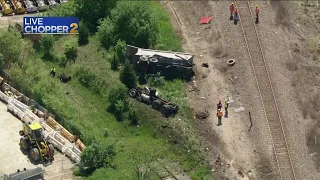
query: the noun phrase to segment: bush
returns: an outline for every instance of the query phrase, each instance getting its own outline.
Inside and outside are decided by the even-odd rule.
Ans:
[[[130,106],[130,108],[128,114],[128,118],[131,122],[132,125],[138,125],[139,123],[139,122],[138,118],[137,113],[133,106]]]
[[[115,43],[115,39],[117,39],[117,33],[115,32],[114,25],[109,18],[104,18],[106,19],[103,19],[99,22],[100,24],[98,28],[98,38],[101,44],[106,48],[108,48],[114,45]]]
[[[43,57],[45,58],[49,58],[51,55],[51,51],[53,47],[54,41],[54,37],[51,35],[46,35],[41,39],[41,43],[43,50],[44,54]]]
[[[76,76],[78,77],[78,81],[79,81],[81,85],[89,89],[93,90],[94,93],[100,94],[102,91],[106,83],[105,81],[94,74],[89,69],[80,67],[82,68],[80,68],[78,69],[75,75]]]
[[[18,61],[20,53],[21,47],[21,37],[19,32],[14,29],[12,30],[10,30],[10,32],[6,30],[1,30],[0,33],[0,52],[3,56],[3,64],[6,68],[7,67],[9,66],[11,62],[15,62]]]
[[[130,64],[129,60],[126,60],[126,61],[123,68],[120,73],[120,80],[129,88],[135,87],[136,86],[137,78],[137,77],[132,65]]]
[[[119,120],[123,120],[125,116],[125,114],[128,110],[129,109],[127,97],[127,91],[126,87],[122,84],[120,84],[111,89],[108,95],[108,100],[110,104],[111,110],[115,112],[114,113],[117,119]]]
[[[118,56],[116,56],[115,52],[111,61],[111,69],[115,71],[118,70],[119,63]]]
[[[125,41],[119,40],[118,40],[116,45],[115,45],[113,49],[114,49],[114,51],[116,54],[118,58],[119,62],[123,64],[125,61],[126,45]]]
[[[96,142],[95,142],[88,146],[87,146],[81,154],[81,161],[82,165],[88,168],[93,171],[96,169],[103,167],[108,167],[112,166],[112,162],[114,158],[115,154],[114,149],[112,145],[104,144],[99,144]]]
[[[0,69],[2,69],[4,64],[4,58],[3,54],[0,53]]]
[[[89,43],[89,29],[88,29],[86,24],[81,21],[80,23],[80,27],[78,39],[78,43],[80,46],[85,45]]]
[[[67,42],[64,53],[66,58],[70,61],[70,60],[74,62],[75,62],[75,60],[77,57],[77,47],[75,43],[73,42],[69,42],[68,44]]]
[[[68,62],[68,60],[65,55],[58,55],[60,56],[56,56],[56,62],[58,62],[60,67],[66,67],[66,66]]]
[[[148,80],[148,84],[151,86],[156,87],[160,87],[164,85],[165,83],[165,78],[162,76],[161,75],[159,71],[158,73],[153,75],[149,75],[147,78]]]

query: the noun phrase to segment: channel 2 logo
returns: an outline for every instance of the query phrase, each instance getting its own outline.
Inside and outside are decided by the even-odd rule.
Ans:
[[[24,34],[79,34],[79,18],[77,17],[24,17]]]

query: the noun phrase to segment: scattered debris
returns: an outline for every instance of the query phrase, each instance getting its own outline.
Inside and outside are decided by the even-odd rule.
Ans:
[[[213,16],[209,16],[211,17],[204,17],[200,19],[200,24],[206,24],[210,23],[213,18]]]
[[[205,97],[201,97],[201,99],[205,100],[206,98]]]
[[[243,178],[244,177],[243,173],[240,169],[238,172],[239,176],[240,174]]]
[[[211,114],[206,110],[201,112],[196,113],[196,117],[200,119],[205,119]]]
[[[244,111],[246,109],[244,107],[240,107],[234,110],[235,113],[236,111],[236,113]]]
[[[202,63],[202,67],[206,67],[207,69],[209,67],[208,63]]]
[[[229,78],[230,81],[231,79],[232,84],[234,84],[234,80],[233,82],[232,78]]]

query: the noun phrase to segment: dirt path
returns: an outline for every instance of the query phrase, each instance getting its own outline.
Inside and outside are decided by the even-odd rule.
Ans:
[[[195,113],[207,109],[211,115],[205,120],[197,120],[199,130],[205,141],[204,149],[208,151],[208,156],[213,168],[212,173],[215,179],[278,179],[279,175],[276,166],[268,131],[265,126],[266,120],[264,116],[246,47],[240,25],[236,26],[228,20],[229,16],[228,8],[229,2],[197,1],[179,2],[171,2],[176,15],[167,2],[162,3],[167,7],[176,30],[183,38],[183,46],[185,51],[195,54],[195,59],[197,75],[196,82],[200,90],[187,93]],[[311,11],[312,6],[316,12],[317,5],[309,6],[304,9],[300,7],[301,2],[293,2],[282,5],[277,2],[262,1],[258,3],[262,11],[258,27],[263,50],[274,87],[275,94],[283,124],[297,179],[319,179],[320,175],[317,171],[313,159],[320,164],[320,158],[315,158],[320,149],[312,145],[312,150],[308,150],[307,143],[318,144],[313,139],[319,135],[310,136],[311,141],[306,138],[310,126],[314,124],[310,118],[304,119],[301,113],[314,115],[319,107],[316,102],[310,106],[308,100],[319,96],[304,96],[306,108],[302,112],[297,103],[301,99],[296,93],[306,95],[312,89],[319,86],[318,77],[320,70],[315,67],[315,63],[310,63],[310,56],[300,44],[305,44],[318,33],[317,24],[320,20],[317,14],[304,14]],[[217,118],[215,118],[217,98],[224,98],[232,95],[234,102],[230,110],[230,118],[224,118],[220,127],[216,126]],[[213,16],[212,24],[207,25],[199,25],[199,19],[204,16]],[[227,68],[225,61],[232,58],[236,60],[236,66]],[[246,110],[240,113],[235,113],[232,109],[240,107],[244,106]],[[250,124],[248,114],[250,110],[253,124],[252,130],[248,131]],[[209,68],[200,67],[202,63],[209,63]],[[317,66],[315,51],[311,57],[315,59]],[[305,61],[299,62],[303,56]],[[320,134],[314,129],[315,134]],[[241,14],[241,7],[238,8]],[[303,88],[298,87],[303,84]],[[317,80],[312,82],[311,79]]]
[[[215,179],[219,178],[238,179],[256,179],[260,178],[265,179],[273,179],[273,174],[278,172],[273,170],[273,166],[269,163],[272,161],[272,151],[270,151],[270,144],[265,137],[267,136],[267,132],[264,126],[265,119],[261,106],[255,106],[259,98],[257,88],[250,67],[251,67],[240,26],[234,26],[232,21],[228,21],[229,13],[225,10],[228,6],[228,2],[193,2],[172,2],[172,7],[176,9],[177,16],[180,20],[182,29],[177,24],[172,12],[171,14],[173,23],[175,23],[176,30],[181,33],[184,38],[184,47],[185,51],[195,54],[197,77],[196,82],[200,88],[198,92],[193,91],[189,93],[190,102],[196,112],[206,109],[212,114],[205,120],[197,120],[200,131],[206,142],[203,148],[208,148],[208,156],[213,168],[213,175]],[[216,105],[218,97],[223,100],[227,96],[231,97],[235,101],[231,105],[230,110],[230,116],[222,120],[223,126],[217,126],[216,109]],[[214,19],[210,25],[199,25],[199,21],[201,17],[214,15]],[[226,67],[226,61],[231,58],[236,59],[236,65],[233,67]],[[246,110],[239,113],[235,113],[234,108],[244,107]],[[253,126],[249,132],[250,122],[248,114],[249,110],[251,113]],[[209,63],[209,68],[200,67],[202,63]],[[169,11],[171,6],[167,6]]]

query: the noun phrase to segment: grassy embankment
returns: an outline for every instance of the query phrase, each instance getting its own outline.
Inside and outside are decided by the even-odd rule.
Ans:
[[[119,83],[119,73],[114,71],[110,70],[110,64],[107,60],[108,53],[104,48],[100,47],[96,36],[92,36],[88,45],[78,47],[78,56],[74,64],[70,64],[65,67],[59,67],[58,63],[54,61],[47,61],[42,59],[42,55],[33,49],[31,42],[23,40],[21,59],[18,63],[13,64],[7,71],[14,79],[15,84],[27,95],[33,97],[48,109],[65,119],[61,123],[68,129],[75,133],[81,133],[81,138],[88,143],[94,138],[100,141],[106,141],[110,144],[114,144],[116,155],[114,161],[115,168],[102,168],[97,170],[87,178],[94,179],[133,179],[136,175],[135,168],[136,164],[151,164],[158,159],[163,159],[171,164],[174,162],[179,162],[184,170],[194,179],[201,179],[207,176],[209,167],[202,157],[200,152],[196,150],[199,147],[195,143],[197,139],[193,129],[193,119],[191,111],[187,104],[183,81],[178,80],[168,81],[159,89],[160,94],[169,100],[179,104],[181,109],[176,117],[167,120],[161,117],[160,113],[141,103],[131,100],[136,106],[141,123],[141,127],[131,126],[129,121],[117,121],[114,116],[106,111],[109,105],[106,97],[110,89],[114,86]],[[153,2],[151,8],[160,20],[157,44],[162,48],[166,50],[180,50],[180,40],[173,30],[166,13],[162,6],[157,2]],[[84,87],[79,83],[76,74],[80,67],[87,67],[98,80],[104,82],[104,86],[100,89],[100,94]],[[61,36],[56,38],[53,55],[56,56],[62,55],[64,51],[64,45],[69,42],[76,40],[76,36]],[[56,67],[57,74],[64,73],[72,76],[72,80],[66,84],[60,83],[59,79],[50,77],[49,73],[50,67]],[[157,174],[152,174],[151,179],[157,178]],[[165,123],[169,127],[161,128]],[[108,135],[105,135],[106,130]]]

